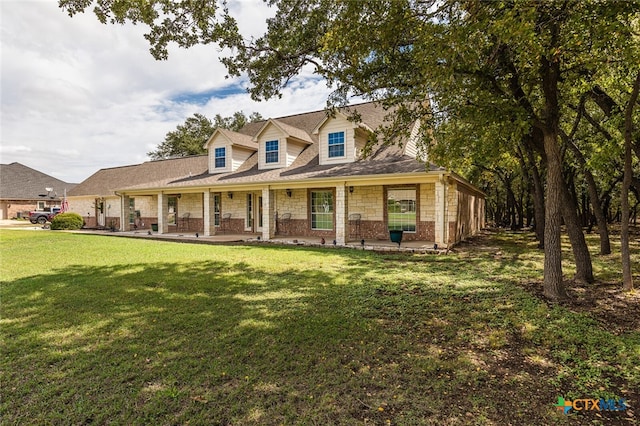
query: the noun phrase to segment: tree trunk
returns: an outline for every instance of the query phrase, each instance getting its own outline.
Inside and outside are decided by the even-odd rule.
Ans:
[[[544,242],[545,246],[544,273],[544,296],[553,301],[560,301],[568,298],[563,284],[561,242],[561,227],[562,217],[561,213],[562,197],[562,188],[564,184],[562,173],[562,166],[557,141],[557,136],[553,131],[545,130],[544,137],[544,146],[547,159],[547,192],[545,214]]]
[[[631,95],[625,110],[625,123],[624,144],[625,148],[624,161],[624,170],[623,183],[621,193],[621,206],[622,212],[621,225],[621,242],[623,282],[623,290],[628,291],[633,290],[633,280],[630,255],[629,244],[630,237],[629,232],[629,223],[630,209],[628,197],[633,174],[632,163],[632,142],[633,120],[633,112],[638,96],[640,89],[640,72],[638,72]]]
[[[587,184],[587,188],[589,196],[598,227],[600,238],[600,255],[607,255],[611,253],[611,249],[607,221],[603,210],[599,200],[597,185],[591,171],[587,168],[586,161],[582,153],[572,140],[568,140],[568,137],[566,141],[569,147],[582,168]]]
[[[520,208],[514,193],[511,186],[512,180],[505,177],[503,180],[507,194],[507,204],[509,205],[510,219],[510,228],[513,232],[518,229],[518,222],[517,215]]]
[[[540,173],[538,169],[533,150],[529,144],[523,143],[530,167],[534,190],[533,198],[535,225],[535,232],[538,242],[538,248],[544,249],[545,221],[545,207],[544,190]]]
[[[547,193],[545,215],[545,248],[544,271],[544,296],[553,301],[560,301],[568,298],[564,285],[562,269],[561,230],[562,217],[561,212],[564,182],[562,174],[563,166],[558,141],[560,117],[560,111],[558,99],[558,85],[560,77],[560,62],[542,55],[540,59],[540,74],[542,78],[542,88],[545,106],[542,116],[545,121],[537,123],[543,134],[544,147],[547,163]],[[550,46],[555,46],[559,35],[558,27],[552,23],[550,30]]]
[[[568,233],[574,255],[576,267],[576,273],[574,278],[577,282],[584,283],[592,283],[594,280],[591,257],[582,230],[578,216],[576,202],[575,198],[571,196],[569,189],[563,180],[561,190],[562,198],[562,214]]]

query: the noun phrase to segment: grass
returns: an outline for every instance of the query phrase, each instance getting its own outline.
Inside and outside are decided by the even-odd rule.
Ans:
[[[0,230],[1,267],[1,416],[3,424],[403,424],[579,424],[600,422],[630,424],[634,413],[587,412],[564,416],[553,407],[558,397],[573,398],[624,397],[633,407],[640,402],[640,331],[635,326],[614,330],[596,314],[563,306],[550,306],[535,295],[540,282],[542,257],[527,234],[502,234],[449,255],[383,255],[355,250],[294,248],[270,246],[206,246],[65,233]],[[610,281],[620,280],[612,257],[594,257],[596,271]],[[640,252],[634,245],[634,262],[638,265]]]

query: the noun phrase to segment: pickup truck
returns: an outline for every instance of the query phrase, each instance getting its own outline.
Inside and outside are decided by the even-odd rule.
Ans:
[[[44,224],[48,221],[50,221],[60,212],[60,208],[52,208],[51,211],[29,211],[29,218],[30,222],[34,224],[38,223],[40,224]]]

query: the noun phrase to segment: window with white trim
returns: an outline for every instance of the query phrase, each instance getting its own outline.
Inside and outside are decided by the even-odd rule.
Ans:
[[[311,228],[315,230],[333,230],[333,214],[334,208],[333,195],[333,191],[311,191]]]
[[[266,141],[265,146],[265,163],[269,164],[272,163],[279,163],[279,140],[272,140],[270,141]]]
[[[395,188],[387,190],[387,203],[388,225],[388,230],[401,230],[407,232],[416,232],[416,188]]]
[[[214,152],[215,164],[215,168],[225,168],[226,164],[226,148],[224,147],[218,147],[220,148],[215,148]]]
[[[345,156],[345,132],[341,130],[341,132],[328,133],[328,158],[337,158]]]

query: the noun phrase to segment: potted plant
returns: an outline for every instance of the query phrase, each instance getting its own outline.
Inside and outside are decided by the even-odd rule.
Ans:
[[[390,240],[391,242],[396,243],[397,243],[400,248],[400,246],[403,236],[403,230],[389,230]]]

